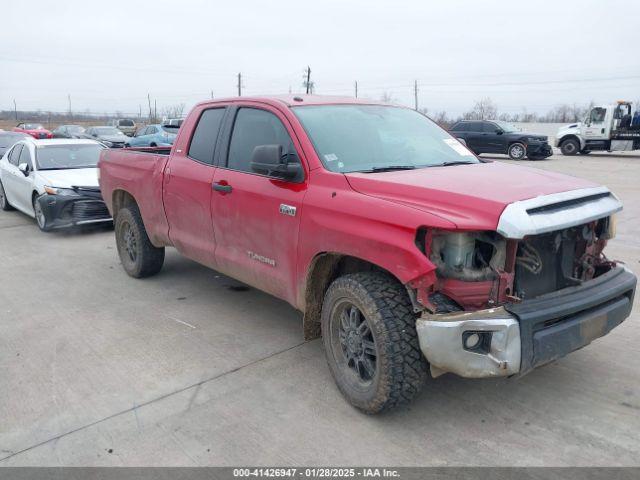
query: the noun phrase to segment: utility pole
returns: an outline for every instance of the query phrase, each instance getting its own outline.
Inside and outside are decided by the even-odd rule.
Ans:
[[[16,101],[17,100],[13,99],[14,107],[15,120],[18,121],[17,106]]]
[[[142,118],[141,110],[141,106],[139,103],[139,112],[138,119],[141,120]]]
[[[355,98],[358,98],[358,83],[359,82],[355,81]]]
[[[311,75],[311,71],[310,66],[307,67],[306,80],[306,94],[308,94],[312,93],[312,89],[310,77]]]
[[[242,96],[242,77],[240,71],[237,76],[237,83],[238,95],[239,97]]]
[[[158,122],[157,107],[157,99],[154,99],[154,121]]]
[[[73,119],[71,103],[71,98],[69,93],[68,96],[69,112],[69,116],[72,121]]]
[[[149,123],[151,123],[152,110],[151,107],[150,95],[148,92],[148,98],[149,116]]]
[[[210,93],[211,99],[213,99],[214,98],[213,91],[212,89]]]
[[[415,109],[417,112],[418,108],[418,87],[417,80],[414,80],[414,95]]]

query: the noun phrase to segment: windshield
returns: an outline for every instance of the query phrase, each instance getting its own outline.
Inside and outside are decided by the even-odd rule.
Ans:
[[[506,133],[512,133],[520,131],[517,127],[512,124],[505,122],[501,121],[497,121],[493,123],[495,123]]]
[[[43,125],[35,123],[26,123],[23,128],[26,130],[40,130],[44,129]]]
[[[398,107],[367,105],[325,105],[323,106],[293,107],[294,111],[311,139],[318,155],[327,169],[334,172],[370,171],[392,167],[416,168],[441,165],[449,163],[479,163],[476,157],[461,143],[424,116],[410,109]]]
[[[134,127],[135,125],[133,121],[125,119],[126,120],[119,120],[119,126],[126,127]]]
[[[97,127],[93,130],[99,135],[124,135],[121,131],[113,127]]]
[[[105,148],[100,145],[94,144],[85,144],[81,145],[50,145],[37,148],[36,163],[39,170],[67,169],[84,168],[92,168],[96,167],[101,151]]]

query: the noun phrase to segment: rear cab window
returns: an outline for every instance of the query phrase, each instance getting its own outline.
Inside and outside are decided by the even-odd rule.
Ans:
[[[214,164],[214,159],[215,147],[226,109],[225,107],[206,109],[201,115],[196,126],[189,146],[188,157],[200,162],[207,164]],[[179,127],[171,127],[176,134]]]

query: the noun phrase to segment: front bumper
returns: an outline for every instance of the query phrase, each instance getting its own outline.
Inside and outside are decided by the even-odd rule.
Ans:
[[[38,200],[46,219],[46,223],[47,227],[53,229],[92,224],[112,222],[112,218],[99,192],[90,191],[73,195],[42,195]]]
[[[526,151],[527,151],[527,156],[546,158],[552,155],[553,153],[552,147],[546,142],[542,143],[528,143]]]
[[[578,286],[568,288],[516,304],[508,304],[502,307],[474,312],[466,312],[442,315],[424,315],[415,322],[421,350],[430,363],[434,376],[447,372],[470,378],[523,375],[535,368],[550,362],[587,345],[592,341],[605,335],[630,315],[637,282],[635,275],[624,267],[619,266],[595,279]],[[465,335],[479,333],[486,341],[481,348],[469,349],[464,346]]]

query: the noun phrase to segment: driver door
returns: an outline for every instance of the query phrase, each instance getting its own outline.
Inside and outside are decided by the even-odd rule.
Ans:
[[[611,121],[609,111],[604,107],[595,107],[590,111],[585,125],[584,136],[586,140],[597,140],[608,139],[608,130],[607,126]]]

